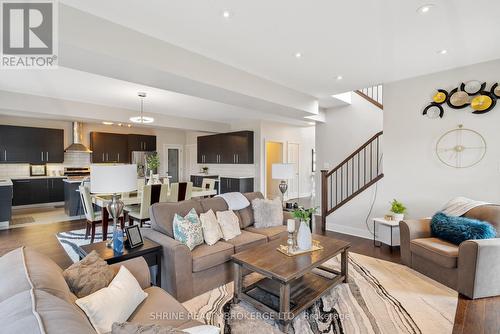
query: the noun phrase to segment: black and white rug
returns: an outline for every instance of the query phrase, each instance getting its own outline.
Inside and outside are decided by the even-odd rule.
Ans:
[[[397,333],[451,333],[453,325],[458,293],[432,280],[405,266],[357,254],[350,253],[350,282],[333,288],[312,306],[295,318],[292,324],[292,332],[296,334],[327,333],[343,334],[358,333]],[[229,283],[184,303],[185,307],[197,318],[206,323],[220,327],[225,334],[261,333],[282,334],[277,323],[244,301],[232,305],[233,284]],[[338,258],[326,262],[327,266],[339,268]]]

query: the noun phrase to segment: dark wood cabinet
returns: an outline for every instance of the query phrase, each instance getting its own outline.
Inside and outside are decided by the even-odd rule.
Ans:
[[[254,192],[254,178],[240,178],[220,177],[220,194],[231,192],[239,192],[243,193],[248,192]]]
[[[12,180],[13,184],[13,196],[12,205],[16,206],[20,205],[39,204],[45,203],[60,202],[64,201],[64,184],[62,178],[34,178],[30,179],[24,179]]]
[[[128,149],[130,152],[135,151],[156,151],[156,136],[144,135],[133,134],[129,134],[128,137]]]
[[[51,163],[62,163],[64,160],[64,130],[60,129],[54,129],[0,125],[0,163],[30,163],[34,164]]]
[[[130,158],[128,152],[128,135],[123,134],[96,132],[90,132],[90,147],[92,151],[92,163],[128,163]]]
[[[205,136],[201,136],[197,138],[197,162],[201,164],[254,164],[254,135],[252,131],[239,131],[237,132],[228,133]]]

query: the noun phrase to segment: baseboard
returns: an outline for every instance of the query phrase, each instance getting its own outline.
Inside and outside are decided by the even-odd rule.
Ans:
[[[354,236],[363,238],[373,240],[373,235],[366,229],[355,228],[347,226],[335,224],[330,223],[332,224],[327,224],[327,225],[326,229],[330,231],[331,231]]]
[[[42,207],[54,207],[58,206],[59,207],[63,207],[65,203],[66,202],[53,202],[49,203],[42,203],[36,204],[22,205],[12,206],[12,210],[21,209],[37,208]]]

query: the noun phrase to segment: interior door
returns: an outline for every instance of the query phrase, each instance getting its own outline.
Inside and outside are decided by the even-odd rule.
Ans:
[[[171,175],[170,181],[171,183],[183,181],[183,165],[182,161],[183,157],[183,151],[182,146],[176,145],[170,145],[166,144],[164,147],[164,157],[163,162],[165,167],[165,171],[170,177]]]
[[[288,181],[288,186],[287,199],[297,198],[301,197],[300,196],[300,180],[299,176],[300,166],[299,167],[300,161],[299,155],[300,153],[300,145],[295,143],[288,143],[288,153],[287,162],[293,164],[294,168],[294,178]]]

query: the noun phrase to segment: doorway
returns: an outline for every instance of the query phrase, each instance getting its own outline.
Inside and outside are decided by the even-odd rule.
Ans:
[[[266,142],[266,197],[270,199],[282,196],[279,190],[279,186],[280,180],[276,180],[272,178],[272,165],[276,163],[283,163],[283,143],[277,142]]]
[[[183,150],[182,145],[165,144],[163,149],[164,155],[163,163],[165,167],[165,173],[170,176],[169,180],[171,183],[175,183],[179,182],[183,173],[183,167],[182,163],[183,159]]]

